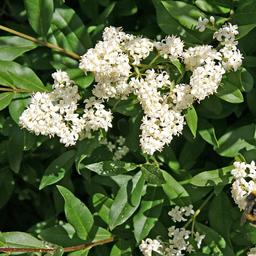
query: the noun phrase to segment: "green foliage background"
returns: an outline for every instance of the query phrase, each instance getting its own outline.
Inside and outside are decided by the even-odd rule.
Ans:
[[[154,238],[159,235],[167,239],[167,227],[172,225],[167,213],[173,204],[186,205],[191,202],[197,210],[205,201],[206,203],[196,220],[196,229],[206,235],[202,255],[246,255],[246,251],[256,243],[256,228],[249,224],[240,227],[240,212],[230,196],[231,166],[235,158],[250,161],[256,159],[256,108],[255,104],[256,92],[254,84],[256,61],[255,53],[256,37],[256,7],[255,0],[198,0],[191,1],[157,0],[75,0],[71,1],[55,0],[2,0],[0,6],[1,24],[8,27],[41,40],[41,45],[21,38],[0,30],[0,88],[4,88],[0,94],[0,228],[0,247],[30,247],[45,248],[45,241],[57,245],[56,250],[52,255],[63,255],[61,248],[109,238],[115,235],[116,241],[92,249],[69,253],[70,256],[90,255],[99,256],[140,255],[138,247],[141,240],[147,237]],[[188,111],[186,118],[188,126],[184,129],[183,134],[153,158],[146,159],[139,149],[139,129],[142,112],[137,101],[129,100],[109,103],[115,115],[113,128],[108,135],[109,139],[119,135],[125,136],[130,152],[122,161],[112,161],[112,154],[105,146],[98,143],[98,136],[106,136],[100,133],[94,138],[81,141],[74,147],[67,149],[55,139],[37,136],[20,129],[17,123],[20,115],[29,102],[31,93],[37,91],[48,91],[52,82],[51,75],[56,69],[66,70],[79,86],[82,93],[86,94],[92,89],[93,75],[86,76],[78,68],[78,60],[44,46],[46,41],[80,55],[99,40],[105,26],[122,26],[125,32],[141,35],[154,39],[158,35],[174,34],[182,37],[188,46],[211,43],[213,31],[209,30],[203,33],[194,30],[198,17],[214,15],[219,26],[228,21],[239,25],[239,47],[244,56],[244,68],[236,73],[228,73],[216,95],[212,96]],[[41,253],[26,253],[22,255],[41,255]]]

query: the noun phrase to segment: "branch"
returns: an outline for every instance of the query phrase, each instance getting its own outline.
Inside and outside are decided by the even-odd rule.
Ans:
[[[77,251],[85,249],[89,249],[98,245],[101,245],[113,242],[115,239],[115,237],[110,237],[110,238],[94,242],[73,246],[68,247],[64,247],[63,250],[65,252],[70,252]],[[16,248],[0,247],[0,252],[5,252],[9,253],[16,252],[52,252],[56,251],[57,248]]]
[[[39,45],[47,47],[62,53],[74,59],[79,60],[80,58],[80,56],[73,52],[65,50],[65,49],[53,44],[43,41],[33,37],[17,31],[10,28],[6,27],[2,25],[0,25],[0,30],[3,30],[7,32],[18,36],[22,38],[33,42]]]

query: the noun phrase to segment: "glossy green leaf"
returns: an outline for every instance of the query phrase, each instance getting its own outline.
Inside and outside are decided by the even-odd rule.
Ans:
[[[2,235],[4,237],[6,244],[7,247],[14,248],[47,248],[44,242],[38,239],[27,233],[23,232],[3,232]]]
[[[218,97],[228,102],[236,104],[236,103],[240,103],[244,101],[243,96],[240,90],[238,89],[233,85],[227,81],[224,84],[218,88],[217,97]]]
[[[220,1],[216,0],[196,0],[194,4],[202,10],[208,13],[217,14],[226,14],[230,12],[231,10],[229,4],[229,2]]]
[[[194,137],[195,139],[196,135],[198,122],[198,117],[196,111],[193,106],[189,108],[186,112],[185,116],[186,122],[190,130]]]
[[[188,205],[190,201],[189,196],[189,195],[182,185],[179,184],[170,174],[165,171],[162,170],[162,173],[166,183],[163,184],[162,187],[169,200],[178,204],[179,205]]]
[[[45,88],[43,84],[36,74],[29,68],[21,65],[17,63],[8,61],[4,61],[0,60],[0,84],[3,85],[11,87],[15,86],[15,87],[23,89],[28,92],[45,91],[47,91],[46,86]]]
[[[70,169],[74,161],[75,151],[73,150],[71,150],[64,153],[57,158],[53,161],[50,164],[45,171],[40,183],[39,190],[40,190],[46,187],[47,186],[54,184],[62,179],[65,175],[65,174],[69,168]]]
[[[46,36],[47,33],[49,29],[51,23],[54,7],[54,1],[52,0],[24,0],[29,22],[34,31],[38,33],[39,35]]]
[[[105,176],[113,176],[121,174],[124,174],[137,168],[137,165],[133,163],[128,163],[121,161],[103,161],[105,162],[100,162],[92,164],[87,165],[83,166],[90,170],[97,173],[97,174]]]
[[[256,144],[256,139],[255,134],[256,128],[254,124],[250,124],[252,125],[248,125],[233,129],[225,133],[219,138],[218,142],[219,146],[216,150],[217,153],[222,156],[231,157],[235,157],[242,149],[251,150],[249,149],[254,149]]]
[[[109,215],[111,206],[113,202],[113,200],[107,196],[103,194],[99,193],[95,193],[93,196],[92,201],[93,201],[93,205],[98,216],[100,216],[102,220],[109,224]]]
[[[218,146],[218,141],[216,137],[215,130],[212,124],[211,125],[208,121],[204,119],[200,119],[199,122],[199,126],[198,131],[201,137],[210,144],[217,148]]]
[[[138,172],[135,176],[124,185],[120,188],[115,198],[111,207],[109,218],[110,222],[109,227],[110,225],[110,229],[114,229],[115,227],[120,225],[124,223],[136,210],[139,206],[142,194],[144,183],[144,178],[141,172]]]
[[[77,234],[79,238],[83,240],[87,240],[89,238],[90,232],[93,226],[94,221],[91,213],[84,203],[74,196],[72,192],[69,191],[69,190],[62,186],[57,186],[58,189],[64,199],[65,203],[65,214],[68,221],[75,229]]]
[[[226,167],[221,168],[214,170],[210,170],[202,172],[194,176],[190,179],[190,183],[196,186],[202,187],[207,186],[211,186],[224,185],[230,183],[233,177],[232,176],[230,172],[233,168],[233,166],[228,166]]]
[[[32,42],[21,38],[16,36],[3,36],[1,37],[0,38],[0,59],[3,60],[7,61],[11,61],[15,59],[20,56],[26,52],[31,50],[37,47],[37,45]]]
[[[28,105],[30,101],[30,98],[28,97],[24,98],[20,97],[22,98],[17,98],[13,100],[12,101],[9,105],[9,112],[13,120],[17,123],[19,123],[19,118]]]
[[[140,207],[137,213],[133,218],[134,234],[135,238],[138,243],[142,240],[147,237],[150,231],[157,223],[159,217],[161,213],[163,202],[162,192],[160,188],[155,186],[148,186],[146,191],[146,195],[143,197],[141,202]]]
[[[85,74],[81,69],[75,68],[77,69],[70,69],[66,70],[70,77],[75,83],[76,84],[81,88],[85,89],[86,88],[92,84],[94,80],[94,75],[91,73]]]
[[[14,95],[12,92],[3,92],[5,93],[0,93],[0,111],[7,107],[11,102]]]
[[[74,11],[73,9],[63,6],[60,8],[56,8],[53,15],[53,19],[51,25],[51,33],[49,38],[50,42],[55,44],[66,49],[66,50],[70,50],[78,54],[84,54],[91,45],[91,41],[88,34],[85,26],[79,17]]]
[[[186,3],[183,3],[179,1],[177,5],[176,1],[170,1],[172,0],[167,1],[153,0],[154,5],[155,5],[157,17],[157,21],[160,28],[168,35],[173,34],[181,35],[185,38],[194,43],[199,43],[200,41],[194,34],[188,31],[179,23],[177,19],[178,19],[177,13],[175,9],[175,7],[181,3],[186,5]],[[192,28],[192,24],[188,24],[187,22],[191,20],[191,18],[186,15],[182,22],[186,22],[188,26]],[[194,25],[196,20],[192,18]],[[204,16],[203,14],[200,16]]]

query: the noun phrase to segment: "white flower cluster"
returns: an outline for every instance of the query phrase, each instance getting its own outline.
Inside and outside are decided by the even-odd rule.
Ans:
[[[215,18],[212,16],[211,15],[209,19],[207,18],[205,18],[199,17],[197,27],[196,25],[196,29],[200,31],[201,32],[203,32],[206,28],[209,23],[210,22],[213,26],[215,22]]]
[[[251,248],[249,252],[248,251],[247,256],[256,256],[256,247],[252,247],[254,248]]]
[[[113,153],[113,160],[120,160],[129,152],[129,148],[125,145],[125,138],[121,136],[119,136],[119,137],[115,139],[115,143],[113,143],[110,141],[109,141],[106,139],[101,142],[101,144],[103,144],[107,146],[109,150]]]
[[[70,79],[66,72],[58,71],[52,74],[53,79],[54,77],[53,91],[48,93],[37,92],[32,96],[31,103],[28,108],[24,111],[20,117],[19,122],[21,126],[34,133],[37,135],[46,135],[51,137],[56,136],[60,137],[60,142],[68,146],[74,145],[78,139],[82,131],[88,132],[102,128],[106,130],[111,126],[112,116],[111,112],[107,111],[102,103],[92,98],[87,101],[84,112],[82,116],[76,113],[79,99],[80,101],[80,96],[78,92],[78,87]]]
[[[206,237],[197,232],[193,233],[191,231],[184,228],[176,228],[175,226],[171,226],[168,230],[169,243],[165,243],[160,240],[147,239],[141,243],[140,248],[141,251],[144,256],[151,256],[153,251],[158,251],[161,255],[166,256],[172,256],[183,255],[187,252],[190,253],[196,250],[201,248],[202,241]],[[175,206],[168,214],[171,216],[173,221],[176,222],[187,221],[186,217],[188,217],[194,214],[193,205],[183,207]],[[196,248],[190,243],[192,239],[196,244]]]
[[[183,54],[184,62],[186,69],[192,71],[189,84],[192,89],[187,92],[194,96],[194,100],[200,101],[211,95],[215,93],[220,85],[223,76],[225,72],[233,71],[237,71],[242,64],[242,55],[237,47],[237,42],[235,38],[238,33],[238,28],[236,25],[232,25],[229,23],[222,26],[219,30],[214,33],[213,38],[221,43],[222,48],[218,51],[209,45],[205,45],[192,47],[188,48]],[[202,27],[204,22],[207,23],[210,21],[208,19],[204,19],[200,18],[198,27]],[[192,101],[191,96],[188,101],[188,106]],[[212,23],[215,21],[212,19]]]
[[[181,206],[175,206],[172,210],[168,212],[168,215],[171,216],[171,217],[174,222],[178,222],[187,221],[187,218],[185,217],[188,217],[194,214],[193,205],[188,205],[190,206],[179,207]]]
[[[101,128],[107,131],[111,127],[112,113],[105,109],[104,102],[107,102],[110,98],[125,99],[131,94],[136,95],[141,105],[145,115],[142,119],[140,142],[142,150],[146,153],[152,155],[156,151],[161,151],[165,145],[170,143],[174,136],[181,134],[185,122],[183,111],[190,107],[195,101],[199,102],[217,91],[224,73],[230,71],[235,71],[241,66],[242,56],[237,47],[236,37],[238,33],[236,25],[227,24],[214,33],[214,37],[220,42],[221,47],[219,51],[208,45],[195,46],[184,50],[184,42],[177,36],[168,36],[159,42],[125,33],[121,28],[107,27],[103,33],[103,40],[98,42],[95,47],[90,49],[81,57],[80,67],[85,73],[93,71],[95,78],[95,84],[92,90],[93,97],[85,100],[85,109],[82,116],[77,115],[77,106],[80,98],[77,88],[65,72],[57,72],[53,74],[54,82],[52,93],[36,93],[32,98],[32,104],[22,115],[20,121],[22,126],[35,133],[51,136],[59,136],[66,146],[75,144],[81,133],[89,136],[91,132]],[[175,81],[171,81],[164,64],[169,61],[171,63],[180,62],[191,75],[188,84],[179,83],[175,85]],[[152,53],[152,60],[149,64],[141,63]],[[214,18],[210,17],[210,22],[214,24]],[[198,22],[206,24],[205,19]]]
[[[144,256],[151,256],[152,254],[152,252],[156,252],[160,254],[162,254],[162,248],[161,242],[156,239],[152,239],[148,238],[144,241],[143,239],[139,247],[141,251]]]
[[[184,255],[185,251],[186,252],[190,253],[196,250],[195,249],[194,247],[190,242],[191,237],[193,238],[197,245],[196,249],[200,249],[201,245],[202,242],[205,237],[205,235],[200,235],[197,231],[194,235],[190,230],[186,230],[185,228],[177,228],[173,226],[168,229],[169,243],[169,245],[164,248],[164,253],[163,255],[167,256],[171,256]]]
[[[240,210],[244,210],[246,206],[247,202],[246,203],[246,198],[252,191],[256,190],[256,166],[254,161],[253,161],[249,164],[248,164],[244,162],[234,162],[234,168],[231,172],[234,178],[234,182],[232,183],[232,187],[231,191],[233,199],[240,209]]]
[[[155,48],[159,51],[160,54],[163,58],[173,60],[171,59],[176,59],[180,57],[182,57],[184,45],[183,41],[178,37],[174,36],[168,36],[160,42],[155,42],[154,44]]]
[[[170,143],[174,136],[178,135],[182,132],[184,124],[184,118],[182,111],[188,108],[196,101],[200,101],[216,92],[221,82],[223,74],[227,71],[233,70],[235,71],[241,66],[242,56],[236,46],[235,36],[237,35],[237,31],[236,27],[229,24],[224,26],[214,34],[214,38],[221,41],[224,46],[218,51],[209,45],[195,46],[184,50],[184,43],[179,37],[173,36],[168,36],[160,42],[154,42],[148,39],[124,33],[120,28],[109,27],[104,30],[103,35],[103,41],[98,42],[94,48],[89,50],[82,58],[80,68],[87,72],[94,72],[96,84],[92,92],[98,98],[102,100],[107,100],[111,98],[125,99],[128,95],[132,93],[136,95],[146,115],[142,118],[140,143],[143,151],[148,154],[152,155],[155,151],[161,151],[165,145]],[[148,57],[155,47],[157,52],[157,56],[172,61],[177,59],[185,64],[186,70],[193,71],[188,84],[180,84],[174,85],[166,71],[161,69],[145,69],[142,74],[138,73],[141,61]],[[206,21],[215,24],[214,16],[209,19],[199,19],[199,23],[202,22],[200,30]],[[170,91],[164,94],[163,91]]]

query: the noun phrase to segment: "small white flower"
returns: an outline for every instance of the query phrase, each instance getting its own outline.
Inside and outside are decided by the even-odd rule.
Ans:
[[[199,17],[197,27],[196,25],[196,29],[200,31],[201,32],[203,32],[206,28],[207,24],[208,26],[209,20],[206,18]]]
[[[175,222],[180,222],[188,220],[182,216],[184,215],[183,209],[178,206],[175,206],[172,210],[168,212],[168,215],[171,216],[172,220]]]
[[[225,71],[220,64],[216,65],[213,61],[207,63],[203,66],[197,67],[193,72],[190,78],[191,93],[198,101],[204,100],[207,96],[214,94],[217,90],[219,86],[222,79],[222,75],[226,72]]]
[[[170,60],[178,58],[182,56],[183,52],[184,43],[183,42],[179,37],[173,36],[168,36],[160,42],[155,42],[154,46],[159,52],[162,57],[163,55],[163,58],[167,59],[169,58]]]
[[[155,239],[153,240],[149,238],[148,238],[144,241],[143,239],[139,247],[140,249],[140,250],[144,256],[151,256],[153,251],[160,253],[161,253],[162,247],[161,243],[159,241]]]
[[[201,244],[203,240],[205,237],[205,235],[201,235],[197,232],[196,231],[195,236],[194,238],[197,243],[197,248],[200,248],[201,246]]]
[[[238,27],[237,25],[233,25],[230,23],[226,23],[228,24],[224,24],[219,30],[214,33],[213,38],[218,40],[219,41],[224,43],[225,44],[234,44],[236,35],[240,34],[239,33],[238,31]]]
[[[246,171],[247,167],[246,163],[242,162],[234,162],[233,164],[235,168],[231,171],[231,173],[234,177],[234,178],[238,179],[236,178],[243,178],[247,176],[247,172]]]

